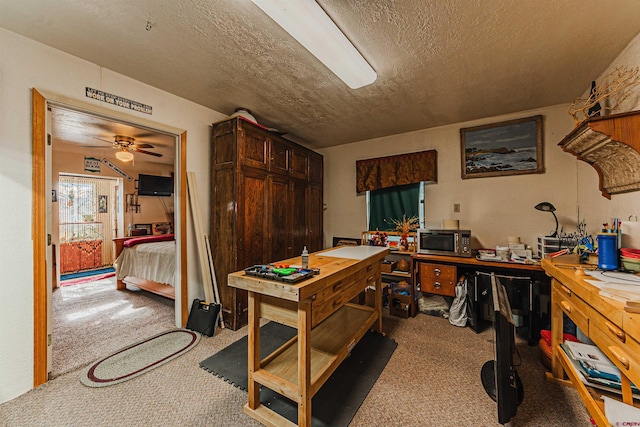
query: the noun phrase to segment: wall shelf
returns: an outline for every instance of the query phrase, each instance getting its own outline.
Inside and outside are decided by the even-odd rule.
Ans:
[[[640,190],[640,111],[631,112],[587,119],[581,123],[558,144],[564,151],[573,154],[579,159],[593,166],[599,175],[599,184],[602,195],[610,199],[612,194],[616,194]]]

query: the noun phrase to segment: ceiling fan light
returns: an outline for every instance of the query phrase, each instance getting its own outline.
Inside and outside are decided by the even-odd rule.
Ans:
[[[131,152],[123,150],[122,150],[115,152],[115,157],[119,160],[123,162],[128,162],[133,160],[134,156]]]

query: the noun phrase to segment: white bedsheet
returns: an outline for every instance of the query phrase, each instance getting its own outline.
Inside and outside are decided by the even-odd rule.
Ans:
[[[176,258],[175,254],[176,246],[175,241],[165,241],[161,242],[156,242],[139,244],[131,247],[125,247],[114,263],[116,271],[116,277],[120,280],[127,276],[131,276],[173,286],[175,281],[175,262]]]

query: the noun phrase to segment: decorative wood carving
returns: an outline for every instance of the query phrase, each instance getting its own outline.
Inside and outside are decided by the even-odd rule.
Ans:
[[[621,193],[640,190],[640,111],[632,112],[588,119],[582,122],[558,144],[563,150],[592,165],[598,173],[600,180],[600,188],[602,195],[610,199],[612,194]]]

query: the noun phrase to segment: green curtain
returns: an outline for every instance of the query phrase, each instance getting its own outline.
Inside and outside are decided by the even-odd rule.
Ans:
[[[408,218],[419,215],[419,201],[420,183],[412,184],[369,191],[369,230],[372,231],[378,230],[383,231],[395,231],[395,226],[392,219],[402,220],[404,214]]]

